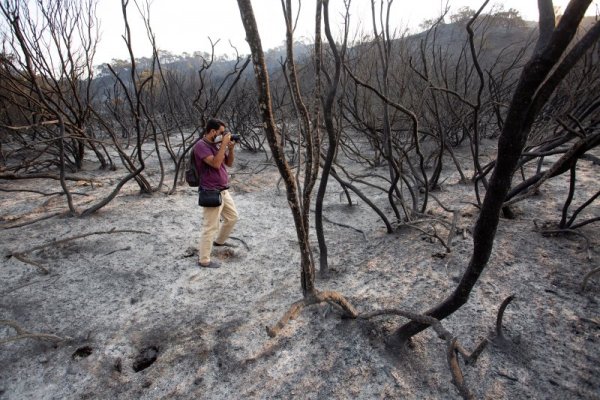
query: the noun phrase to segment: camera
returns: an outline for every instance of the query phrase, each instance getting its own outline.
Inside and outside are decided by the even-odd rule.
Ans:
[[[226,129],[223,133],[223,135],[230,134],[231,136],[231,140],[237,142],[239,142],[241,138],[241,135],[232,133],[229,129]]]

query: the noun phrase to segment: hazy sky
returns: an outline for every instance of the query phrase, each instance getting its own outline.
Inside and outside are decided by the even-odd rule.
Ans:
[[[237,49],[241,55],[249,52],[236,0],[151,0],[150,13],[151,25],[156,37],[158,48],[177,54],[198,51],[210,51],[209,37],[214,41],[221,39],[215,50],[217,54],[235,54],[229,44],[229,40]],[[124,59],[129,56],[122,38],[124,26],[120,4],[120,0],[99,0],[97,9],[100,20],[101,37],[95,60],[96,64],[110,62],[113,58]],[[285,32],[281,7],[281,0],[252,0],[264,50],[282,45],[285,38]],[[415,30],[423,20],[438,17],[445,0],[395,0],[392,7],[392,19],[391,26],[402,30],[407,27]],[[141,18],[133,0],[129,1],[128,14],[133,36],[133,49],[136,57],[149,56],[151,51]],[[298,40],[303,36],[310,40],[314,31],[314,16],[315,0],[302,0],[301,12],[295,36]],[[370,31],[370,0],[353,0],[351,25],[354,33],[362,28],[366,31]],[[486,9],[490,10],[493,4],[502,4],[505,10],[512,8],[518,9],[524,18],[530,20],[537,20],[537,0],[492,0]],[[483,0],[448,0],[452,12],[464,5],[478,10]],[[331,16],[340,22],[340,8],[343,0],[330,0]],[[594,15],[600,4],[600,0],[594,0],[588,11],[588,15]],[[554,5],[564,9],[569,0],[554,0]],[[298,0],[291,0],[296,8]],[[137,0],[141,5],[145,0]]]

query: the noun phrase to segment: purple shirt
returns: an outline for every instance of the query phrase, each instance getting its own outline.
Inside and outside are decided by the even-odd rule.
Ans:
[[[224,189],[228,187],[228,175],[225,163],[227,156],[225,158],[219,169],[216,169],[202,161],[209,156],[216,156],[219,149],[216,144],[208,142],[203,139],[198,141],[194,147],[194,154],[196,163],[196,167],[200,177],[200,185],[202,189]]]

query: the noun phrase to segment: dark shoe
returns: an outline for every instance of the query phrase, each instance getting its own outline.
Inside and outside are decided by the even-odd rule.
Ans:
[[[199,266],[203,268],[220,268],[221,266],[221,264],[213,260],[212,260],[207,264],[203,264],[199,262],[198,263]]]
[[[226,242],[222,244],[216,243],[218,242],[213,242],[213,246],[220,247],[227,247],[236,248],[237,246],[229,242]]]

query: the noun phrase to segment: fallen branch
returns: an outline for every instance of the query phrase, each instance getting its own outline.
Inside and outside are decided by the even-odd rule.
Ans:
[[[12,173],[5,173],[0,175],[0,180],[14,180],[37,179],[44,179],[61,180],[60,176],[51,174],[37,173],[24,175],[20,175]],[[92,183],[94,179],[77,176],[65,176],[64,179],[71,181],[86,181]]]
[[[30,338],[35,339],[51,341],[60,342],[71,338],[66,337],[64,338],[54,335],[50,334],[38,333],[33,333],[26,330],[17,324],[17,322],[9,320],[0,320],[0,325],[6,325],[12,328],[16,331],[17,335],[8,338],[0,339],[0,345],[8,343],[13,341]]]
[[[11,229],[23,227],[29,225],[45,220],[50,219],[54,217],[61,216],[65,216],[71,213],[69,212],[71,211],[60,211],[62,212],[51,213],[35,219],[3,227],[4,228],[1,228],[6,230]]]
[[[42,270],[43,274],[47,274],[50,272],[47,269],[36,263],[28,259],[25,254],[53,246],[58,246],[71,241],[84,238],[95,235],[111,234],[116,233],[129,233],[150,234],[149,232],[134,230],[116,230],[116,227],[108,231],[100,231],[87,233],[74,236],[58,240],[55,239],[51,241],[41,245],[36,246],[32,248],[22,251],[16,252],[12,252],[9,257],[14,257],[20,261],[29,264],[33,265]]]
[[[102,256],[106,256],[111,255],[117,252],[124,251],[126,251],[131,250],[131,246],[126,246],[126,247],[119,249],[114,250],[107,253]]]
[[[39,194],[45,197],[50,196],[58,195],[62,196],[66,193],[64,191],[58,192],[52,192],[48,193],[36,190],[26,189],[8,189],[0,188],[1,193],[2,192],[6,192],[13,193],[11,192],[24,193],[30,193]],[[89,194],[76,192],[72,192],[71,195],[89,196]]]
[[[56,276],[52,281],[48,282],[45,278],[35,281],[26,283],[13,288],[1,293],[0,292],[0,297],[2,297],[26,287],[40,283],[47,283],[52,284],[56,282],[60,277],[61,276]]]

